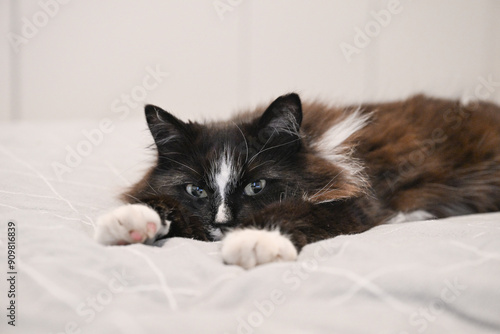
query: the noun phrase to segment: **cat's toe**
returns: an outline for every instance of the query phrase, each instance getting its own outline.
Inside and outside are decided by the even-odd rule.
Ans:
[[[156,234],[157,230],[158,230],[157,225],[155,222],[146,222],[146,227],[141,230],[131,230],[129,233],[130,237],[134,243],[141,243],[145,241],[145,240],[149,238],[153,238]]]
[[[262,264],[279,261],[294,261],[297,257],[297,250],[291,241],[287,237],[276,230],[272,231],[267,230],[245,229],[233,231],[227,234],[222,243],[222,256],[225,263],[230,264],[238,265],[246,269],[249,269]]]
[[[161,219],[157,212],[145,205],[139,204],[132,204],[123,206],[99,218],[97,222],[97,226],[94,237],[99,243],[110,245],[122,245],[136,243],[142,243],[149,239],[153,239],[160,229],[166,229],[162,226]]]

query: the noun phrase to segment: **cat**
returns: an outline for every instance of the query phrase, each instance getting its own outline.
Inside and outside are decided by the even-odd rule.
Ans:
[[[123,195],[123,199],[129,203],[99,218],[95,238],[103,244],[151,243],[165,238],[184,237],[207,241],[222,240],[221,254],[225,263],[238,265],[248,269],[268,262],[294,260],[305,245],[342,234],[360,233],[380,224],[422,220],[500,210],[500,107],[486,102],[477,102],[464,105],[460,102],[417,95],[403,101],[338,108],[316,102],[303,104],[297,94],[291,93],[278,98],[267,107],[240,114],[229,121],[208,123],[184,122],[158,107],[150,105],[145,106],[146,119],[158,153],[157,162],[142,179]]]

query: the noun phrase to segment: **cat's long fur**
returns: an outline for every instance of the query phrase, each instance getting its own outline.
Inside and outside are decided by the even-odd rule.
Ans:
[[[289,238],[298,251],[306,244],[341,234],[358,233],[380,224],[405,220],[405,214],[412,218],[423,219],[500,210],[500,107],[484,102],[464,106],[458,101],[431,98],[420,95],[398,102],[337,108],[318,103],[302,103],[297,94],[289,94],[279,98],[268,107],[242,114],[229,121],[204,124],[183,122],[158,107],[146,105],[146,117],[158,151],[158,162],[123,198],[130,203],[144,203],[156,210],[164,220],[169,219],[172,223],[167,237],[176,236],[192,237],[203,240],[219,239],[228,231],[245,228],[276,229]],[[258,180],[265,180],[265,186],[257,195],[247,196],[245,187]],[[186,191],[186,184],[192,184],[204,190],[207,197],[195,198]]]

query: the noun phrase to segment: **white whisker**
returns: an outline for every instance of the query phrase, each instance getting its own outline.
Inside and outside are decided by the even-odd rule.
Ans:
[[[319,197],[323,194],[328,192],[333,187],[332,182],[334,182],[340,173],[334,177],[322,188],[313,195],[308,198],[312,199],[318,197]]]
[[[265,164],[270,163],[274,163],[274,161],[272,160],[268,160],[258,165],[253,167],[250,170],[249,168],[249,172]]]
[[[244,140],[246,147],[246,156],[245,163],[249,162],[248,161],[248,158],[249,148],[247,140],[243,132],[239,126],[233,121],[233,124],[237,127],[241,134]]]
[[[276,148],[284,146],[290,144],[299,140],[301,139],[299,138],[293,140],[289,142],[288,142],[278,145],[273,146],[265,149],[261,149],[258,153],[253,156],[249,163],[250,163],[260,154],[266,151]]]
[[[163,156],[161,157],[164,158],[168,160],[183,166],[189,169],[195,173],[201,176],[201,174],[197,172],[197,171],[190,167],[184,164],[167,157]]]

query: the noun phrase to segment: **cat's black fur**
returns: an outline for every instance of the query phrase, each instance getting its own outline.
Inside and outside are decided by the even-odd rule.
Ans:
[[[342,234],[357,233],[386,222],[400,212],[405,213],[422,210],[435,217],[500,210],[500,108],[492,104],[480,103],[465,107],[458,102],[417,96],[402,102],[363,105],[359,108],[333,108],[317,103],[302,105],[298,95],[290,94],[278,98],[267,109],[241,115],[227,122],[203,124],[182,121],[160,108],[149,105],[145,108],[146,118],[158,151],[158,162],[124,197],[128,202],[148,204],[164,218],[173,222],[166,237],[180,236],[206,240],[218,239],[229,229],[251,227],[266,229],[279,228],[282,234],[287,235],[298,250],[309,243]],[[202,198],[195,198],[186,190],[189,184],[195,185],[197,192],[207,194]],[[256,194],[248,195],[247,187],[263,185],[258,180],[265,180],[265,186]],[[226,173],[224,162],[231,166],[223,191],[217,188]]]

